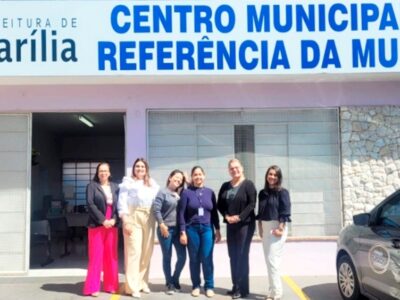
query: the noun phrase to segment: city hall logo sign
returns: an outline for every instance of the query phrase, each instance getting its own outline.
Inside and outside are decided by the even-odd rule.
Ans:
[[[395,72],[400,72],[399,44],[400,2],[392,0],[368,2],[357,0],[343,2],[327,0],[291,1],[274,0],[264,1],[245,0],[229,2],[215,1],[98,1],[57,1],[50,4],[46,1],[0,1],[0,76],[27,75],[173,75],[215,75],[250,74],[254,75],[285,74]]]
[[[26,33],[22,37],[7,39],[4,38],[0,39],[0,63],[9,62],[36,62],[40,63],[47,62],[56,62],[60,60],[64,62],[77,62],[76,43],[74,39],[66,37],[60,36],[56,28],[64,29],[68,27],[78,29],[76,17],[69,20],[65,18],[61,18],[57,20],[53,20],[53,18],[29,17],[25,18],[19,17],[15,18],[11,17],[9,18],[5,17],[1,19],[2,30],[7,29],[14,31],[18,31]]]
[[[374,272],[378,274],[382,274],[386,272],[389,266],[390,262],[390,254],[386,247],[385,246],[380,244],[376,244],[369,250],[368,257],[369,264],[371,268]]]

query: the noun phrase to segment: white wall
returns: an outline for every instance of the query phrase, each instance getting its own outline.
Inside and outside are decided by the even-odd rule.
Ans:
[[[30,183],[28,182],[30,166],[30,117],[27,115],[0,115],[0,222],[0,274],[21,273],[26,271],[29,264],[26,250],[29,243],[29,212],[29,189]]]
[[[262,108],[276,108],[329,107],[371,105],[400,105],[400,85],[398,81],[332,82],[321,82],[305,83],[297,82],[275,83],[242,83],[239,79],[237,83],[227,84],[156,84],[154,80],[151,84],[136,84],[124,85],[120,84],[84,85],[7,86],[0,86],[0,112],[74,112],[78,111],[99,112],[126,112],[126,167],[130,168],[134,160],[138,157],[147,155],[147,130],[146,109],[169,109]]]

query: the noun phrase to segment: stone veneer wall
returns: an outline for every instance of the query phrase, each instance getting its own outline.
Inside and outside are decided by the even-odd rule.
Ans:
[[[353,215],[371,210],[379,202],[396,190],[400,188],[400,154],[400,106],[372,106],[370,107],[341,107],[340,113],[342,156],[342,180],[343,218],[345,224],[351,223]]]

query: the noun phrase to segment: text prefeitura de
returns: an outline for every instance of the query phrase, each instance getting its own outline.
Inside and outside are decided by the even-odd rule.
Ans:
[[[253,69],[255,61],[246,59],[246,51],[260,52],[260,62],[264,62],[262,68],[289,67],[283,43],[274,46],[272,50],[266,51],[267,41],[256,42],[249,40],[237,43],[231,39],[220,41],[211,41],[212,33],[227,34],[234,32],[239,27],[249,34],[266,33],[276,33],[275,38],[284,38],[284,33],[297,32],[319,33],[328,32],[346,32],[367,31],[372,29],[376,31],[399,31],[399,22],[400,4],[384,3],[380,5],[372,3],[335,3],[330,4],[308,4],[250,5],[244,6],[244,20],[241,12],[241,20],[238,20],[234,7],[226,4],[217,6],[197,5],[135,5],[131,6],[119,5],[113,8],[110,15],[110,20],[113,31],[130,38],[120,41],[99,41],[98,45],[99,55],[99,70],[146,70],[146,61],[157,59],[157,65],[162,69],[182,69],[185,60],[188,69],[214,69],[214,65],[203,63],[214,55],[210,52],[216,51],[217,60],[224,61],[229,65],[234,64],[232,57],[237,56],[241,65],[245,69]],[[177,40],[176,35],[196,33],[200,34],[198,41],[182,40],[182,35]],[[181,66],[170,63],[159,62],[160,58],[164,61],[171,59]],[[159,34],[157,39],[147,36],[152,33]],[[269,52],[270,58],[262,57]],[[199,65],[195,66],[198,61]]]

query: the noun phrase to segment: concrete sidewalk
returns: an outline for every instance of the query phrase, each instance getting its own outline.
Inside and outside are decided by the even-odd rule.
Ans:
[[[294,285],[298,284],[299,288],[317,296],[308,299],[339,299],[335,293],[336,287],[334,283],[335,277],[335,261],[336,243],[332,241],[311,241],[286,242],[282,266],[282,274],[293,280]],[[27,277],[0,277],[0,299],[41,299],[45,300],[56,299],[64,300],[71,299],[86,299],[81,294],[86,271],[86,264],[82,264],[82,268],[64,269],[31,270]],[[249,299],[264,299],[267,288],[267,274],[261,242],[253,242],[250,255],[251,293]],[[229,261],[226,243],[220,243],[215,246],[214,258],[215,268],[215,289],[216,295],[214,299],[231,299],[224,294],[231,287]],[[151,264],[150,278],[152,293],[148,295],[143,295],[143,299],[172,299],[164,293],[165,289],[162,270],[160,246],[156,245]],[[188,266],[188,262],[183,271],[181,278],[183,293],[175,294],[173,299],[190,299],[191,286]],[[284,281],[285,300],[303,299],[294,291],[293,284],[288,284],[288,281]],[[130,298],[124,295],[113,295],[102,293],[98,299],[116,300]],[[332,291],[322,297],[320,292]],[[120,280],[125,281],[121,269]],[[199,299],[207,299],[203,294]],[[333,292],[334,298],[329,297]]]
[[[290,241],[285,244],[282,265],[282,275],[297,276],[332,275],[336,275],[335,266],[336,242],[332,241]],[[70,262],[68,269],[63,268],[61,269],[57,268],[57,263],[50,265],[48,269],[31,269],[28,275],[32,277],[75,276],[86,276],[86,270],[87,258],[83,255],[80,261]],[[214,266],[215,278],[230,278],[229,261],[226,242],[222,242],[215,245],[214,252]],[[266,276],[267,272],[261,242],[259,241],[254,241],[251,246],[250,257],[250,276]],[[155,245],[151,263],[150,277],[155,279],[164,277],[162,270],[162,257],[159,245]],[[189,269],[187,262],[180,278],[189,278]],[[120,260],[120,273],[123,273],[123,259],[121,255]],[[65,261],[70,258],[64,258]]]

